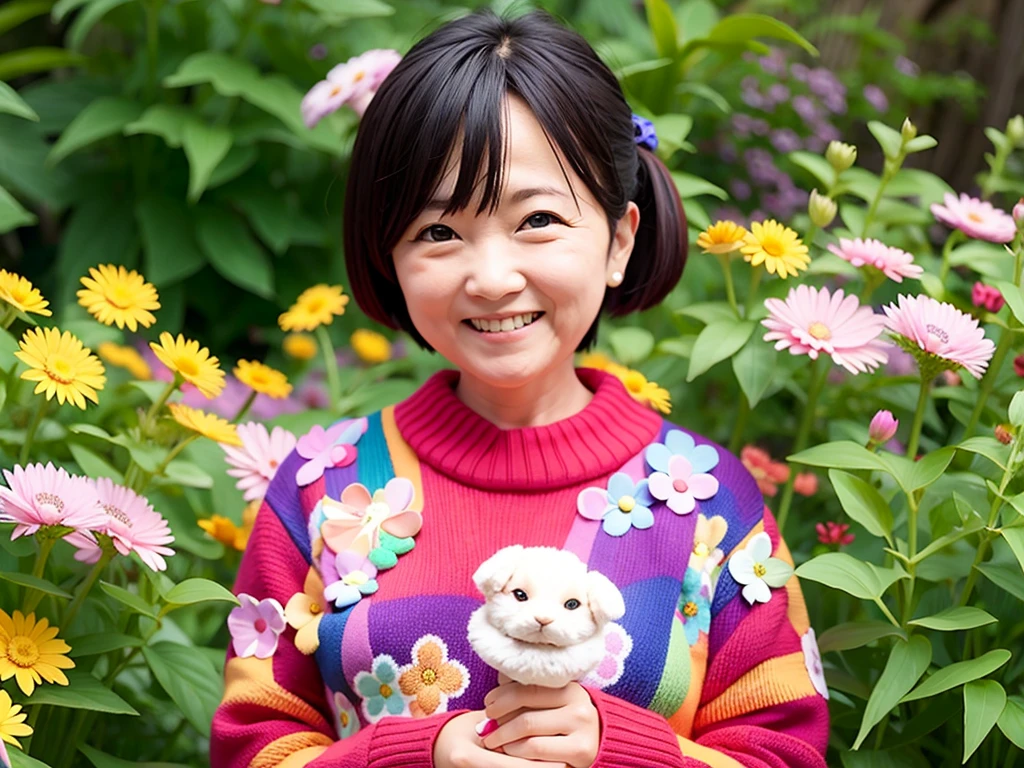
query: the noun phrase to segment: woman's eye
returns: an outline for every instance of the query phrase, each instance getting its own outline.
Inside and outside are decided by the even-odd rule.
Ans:
[[[421,232],[417,239],[429,242],[445,242],[454,239],[454,232],[451,228],[444,225],[432,225]],[[426,237],[429,232],[430,237]]]
[[[541,212],[530,215],[523,224],[529,224],[531,228],[543,228],[555,222],[561,221],[558,217],[550,213]]]
[[[580,607],[581,604],[579,600],[575,599],[570,599],[564,603],[564,607],[568,610],[573,611]]]
[[[528,600],[528,595],[524,590],[520,589],[515,589],[512,593],[516,600],[520,602],[524,602]]]

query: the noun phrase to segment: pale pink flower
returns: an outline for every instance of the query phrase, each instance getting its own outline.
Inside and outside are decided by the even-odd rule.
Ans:
[[[841,289],[830,295],[827,288],[816,289],[802,284],[791,289],[785,300],[770,298],[763,302],[771,314],[761,322],[770,331],[763,337],[765,341],[775,341],[775,350],[790,349],[791,354],[806,354],[815,360],[821,352],[830,355],[833,361],[854,374],[871,370],[888,360],[885,345],[879,338],[885,326],[885,318],[873,313],[870,307],[861,307],[856,296],[845,296]]]
[[[266,598],[260,601],[243,592],[237,596],[242,604],[230,612],[227,621],[236,655],[243,658],[254,656],[263,660],[273,655],[277,648],[279,636],[284,630],[286,625],[283,608],[275,598]]]
[[[1012,217],[1003,211],[995,208],[989,202],[974,198],[962,193],[958,197],[951,193],[945,193],[943,204],[933,203],[930,210],[937,220],[952,228],[958,229],[970,237],[997,243],[1009,243],[1016,235],[1016,226]]]
[[[901,283],[904,277],[918,279],[923,272],[922,267],[913,263],[913,255],[899,248],[888,246],[876,239],[865,240],[858,238],[853,240],[841,238],[838,245],[831,244],[827,247],[832,253],[847,261],[856,267],[871,266],[881,271],[894,282]]]
[[[1014,220],[1020,228],[1024,229],[1024,198],[1021,198],[1012,210],[1012,215]]]
[[[242,447],[221,444],[221,448],[225,451],[227,463],[234,467],[226,472],[231,476],[239,479],[235,486],[244,492],[244,500],[248,502],[263,498],[280,465],[296,446],[297,440],[295,435],[281,427],[274,427],[270,433],[262,423],[249,422],[237,426],[238,435],[242,442]]]
[[[655,471],[648,478],[648,489],[654,498],[667,502],[667,506],[675,513],[681,515],[689,514],[695,509],[697,500],[707,500],[719,491],[719,481],[713,475],[693,472],[693,466],[687,457],[680,455],[673,455],[669,460],[666,472]]]
[[[332,68],[325,79],[313,86],[302,101],[301,110],[305,124],[311,129],[322,119],[347,104],[361,117],[380,86],[401,59],[401,55],[396,51],[388,49],[375,49],[366,52]]]
[[[350,89],[339,83],[323,80],[314,85],[302,100],[300,109],[305,125],[312,130],[324,117],[335,112],[345,104],[351,96]]]
[[[349,551],[365,556],[380,545],[380,530],[398,538],[415,537],[422,525],[422,518],[419,512],[408,509],[414,498],[415,490],[412,482],[405,478],[397,477],[389,480],[384,489],[377,490],[372,496],[367,488],[359,483],[351,483],[342,491],[340,502],[326,497],[321,503],[325,519],[320,528],[324,541],[330,549],[337,553]]]
[[[100,506],[106,517],[104,526],[95,530],[110,537],[116,551],[125,557],[135,550],[145,564],[156,572],[166,570],[167,566],[163,556],[173,556],[175,551],[166,546],[174,541],[167,521],[153,509],[148,500],[126,487],[116,484],[110,478],[99,478],[92,484],[98,496]],[[92,536],[78,532],[67,535],[66,540],[79,550],[74,556],[79,562],[96,563],[103,552]]]
[[[2,470],[9,487],[0,487],[0,522],[13,522],[17,524],[12,533],[12,541],[23,535],[33,535],[43,526],[68,526],[84,532],[104,528],[108,518],[100,506],[97,494],[87,478],[69,475],[63,468],[56,468],[51,462],[44,466],[39,463],[24,467],[15,466],[12,471]]]
[[[906,340],[906,345],[943,359],[953,367],[963,367],[976,378],[981,378],[994,352],[994,343],[986,338],[976,319],[962,312],[951,304],[943,303],[925,295],[915,296],[899,295],[897,305],[889,305],[882,308],[887,316],[886,324],[891,331]]]
[[[884,410],[878,410],[869,425],[869,438],[871,442],[878,444],[882,444],[886,443],[894,437],[898,429],[899,421],[893,417],[892,411]]]

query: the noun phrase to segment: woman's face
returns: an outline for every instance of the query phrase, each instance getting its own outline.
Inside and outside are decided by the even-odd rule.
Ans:
[[[499,209],[476,216],[480,192],[465,210],[449,216],[441,215],[456,181],[461,147],[455,147],[454,159],[440,185],[436,197],[409,226],[392,252],[397,275],[413,324],[429,344],[465,374],[495,388],[518,387],[567,363],[599,312],[607,285],[616,271],[624,274],[639,220],[638,207],[632,202],[610,238],[606,215],[583,182],[563,159],[564,173],[538,121],[520,98],[511,96],[508,103],[506,171]]]

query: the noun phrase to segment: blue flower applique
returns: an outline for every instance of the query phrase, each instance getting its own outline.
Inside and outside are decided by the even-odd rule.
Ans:
[[[711,611],[711,589],[710,580],[706,574],[689,566],[685,574],[678,609],[681,614],[687,641],[690,646],[696,645],[700,632],[708,633],[710,627]]]
[[[717,449],[711,445],[703,445],[697,446],[693,437],[684,431],[678,430],[671,430],[666,435],[663,443],[656,443],[649,446],[645,453],[646,462],[653,470],[667,474],[671,474],[669,469],[670,461],[673,456],[684,456],[690,464],[692,474],[700,474],[707,473],[717,466],[720,458]]]
[[[648,489],[647,478],[635,483],[626,472],[617,472],[609,480],[607,488],[589,487],[580,492],[577,499],[577,510],[583,517],[593,520],[602,520],[602,527],[605,533],[614,536],[622,536],[632,528],[643,529],[650,528],[655,521],[650,507],[655,502]]]

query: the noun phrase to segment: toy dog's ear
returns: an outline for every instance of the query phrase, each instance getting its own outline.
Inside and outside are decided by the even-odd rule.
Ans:
[[[516,568],[519,564],[523,553],[524,547],[520,545],[513,545],[500,550],[493,555],[478,567],[472,578],[476,586],[487,599],[502,591],[511,579]]]
[[[587,588],[589,608],[596,624],[602,626],[608,622],[620,619],[625,613],[624,599],[618,587],[609,579],[598,571],[589,571],[587,575]]]

